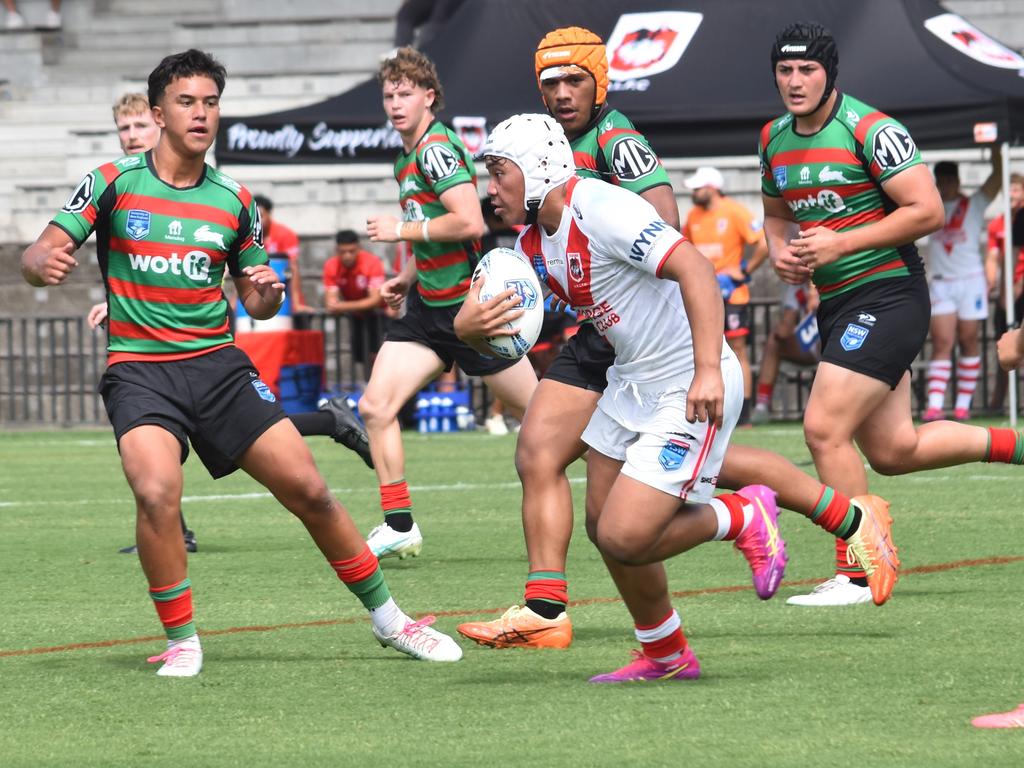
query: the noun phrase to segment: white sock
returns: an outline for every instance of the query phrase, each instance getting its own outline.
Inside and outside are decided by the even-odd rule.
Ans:
[[[388,636],[393,636],[402,630],[407,622],[411,620],[397,605],[393,598],[389,598],[384,604],[377,608],[369,611],[371,620],[378,631],[382,634]]]
[[[201,650],[201,646],[199,637],[197,633],[195,633],[187,637],[177,640],[168,640],[167,645],[168,649],[178,646],[189,646],[199,650]]]

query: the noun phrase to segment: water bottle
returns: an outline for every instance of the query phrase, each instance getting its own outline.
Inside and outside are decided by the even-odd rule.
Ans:
[[[452,432],[453,410],[453,401],[448,396],[440,399],[440,432]]]
[[[432,396],[429,400],[428,413],[428,424],[427,431],[432,433],[439,431],[439,414],[440,398],[436,396]]]
[[[419,398],[416,403],[417,432],[426,433],[428,430],[428,419],[427,415],[428,411],[428,400],[425,398]]]
[[[458,430],[462,431],[470,429],[471,421],[471,414],[468,408],[462,404],[456,407],[455,412],[456,426]]]

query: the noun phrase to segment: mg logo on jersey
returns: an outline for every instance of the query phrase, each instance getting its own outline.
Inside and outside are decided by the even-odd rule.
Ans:
[[[654,153],[635,137],[627,136],[615,143],[612,154],[612,167],[617,176],[626,181],[631,181],[639,179],[653,172],[658,166],[658,161]]]
[[[90,204],[94,188],[94,179],[92,173],[86,175],[70,196],[62,209],[63,212],[74,214],[79,214],[85,211]]]
[[[620,16],[607,42],[610,81],[622,81],[648,77],[669,70],[677,64],[702,22],[703,14],[690,12],[660,11],[661,12],[629,13]]]
[[[913,158],[917,150],[914,142],[906,130],[895,124],[889,124],[878,130],[874,136],[872,153],[873,159],[884,170],[896,168],[904,164]]]
[[[135,271],[162,274],[183,275],[195,281],[209,283],[211,280],[209,274],[211,259],[204,251],[189,251],[183,259],[173,252],[170,257],[128,253],[131,270]]]
[[[146,237],[150,233],[151,217],[150,212],[144,210],[132,209],[128,211],[126,226],[126,233],[134,240],[140,240]]]
[[[459,170],[459,160],[453,151],[447,146],[443,144],[432,144],[425,149],[422,155],[422,167],[427,176],[436,182],[454,175]]]
[[[222,250],[226,250],[223,234],[212,230],[208,224],[205,224],[194,231],[193,236],[195,242],[200,243],[207,242],[216,244]]]

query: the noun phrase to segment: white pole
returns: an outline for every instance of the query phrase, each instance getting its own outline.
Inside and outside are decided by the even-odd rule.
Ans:
[[[1000,147],[1002,162],[1002,182],[1004,230],[1004,262],[1003,269],[1005,306],[1007,326],[1012,328],[1016,321],[1014,307],[1013,264],[1012,219],[1009,195],[1010,189],[1010,155],[1008,142],[1003,142]],[[1009,416],[1011,427],[1016,427],[1018,406],[1017,399],[1017,371],[1012,371],[1008,374]]]

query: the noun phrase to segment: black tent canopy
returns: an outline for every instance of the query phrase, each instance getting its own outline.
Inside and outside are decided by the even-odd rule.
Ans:
[[[999,142],[1019,143],[1024,130],[1024,59],[931,0],[529,0],[476,0],[465,4],[424,50],[438,65],[447,104],[441,118],[461,129],[469,145],[481,142],[485,129],[513,113],[543,111],[533,69],[533,51],[543,35],[556,26],[586,25],[607,41],[612,69],[609,102],[631,117],[661,156],[749,155],[755,151],[759,126],[783,111],[770,72],[769,50],[777,30],[793,20],[812,19],[827,25],[836,37],[840,54],[839,87],[905,122],[922,148],[949,148],[973,145],[975,124],[994,123]],[[222,120],[216,157],[220,163],[319,163],[391,161],[400,146],[397,134],[385,123],[377,81],[371,79],[349,91],[313,105],[271,114]]]

